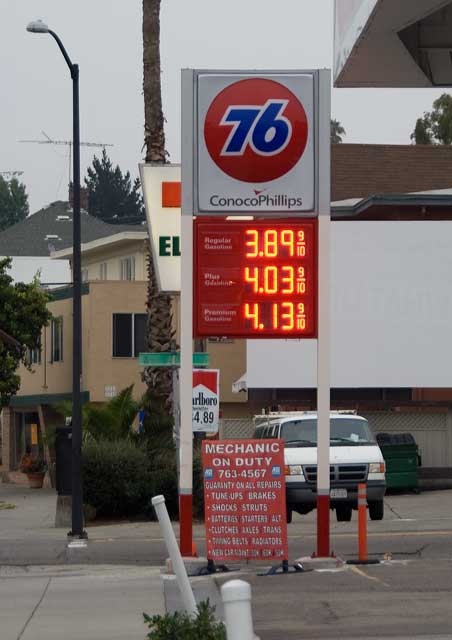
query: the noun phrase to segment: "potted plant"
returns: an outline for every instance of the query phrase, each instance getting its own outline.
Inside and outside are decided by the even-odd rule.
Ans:
[[[20,464],[20,471],[25,474],[26,474],[28,479],[30,488],[42,488],[44,478],[47,468],[47,464],[44,458],[38,456],[34,457],[29,454],[25,454],[22,458]]]

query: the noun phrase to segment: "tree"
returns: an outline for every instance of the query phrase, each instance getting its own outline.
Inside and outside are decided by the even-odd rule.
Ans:
[[[342,137],[344,135],[346,135],[346,131],[338,120],[332,119],[331,122],[331,144],[339,144],[343,142]]]
[[[18,182],[17,178],[13,178],[9,181],[7,181],[0,175],[0,232],[15,224],[23,220],[28,216],[29,212],[28,196],[24,184]]]
[[[165,165],[167,157],[165,146],[164,121],[161,94],[160,31],[160,10],[161,0],[143,0],[143,85],[145,122],[144,131],[144,142],[146,149],[145,161]],[[159,292],[154,266],[149,246],[148,257],[148,278],[147,309],[148,313],[147,334],[148,349],[152,352],[162,352],[171,351],[174,347],[174,332],[173,327],[171,297]],[[170,368],[153,368],[145,368],[143,376],[148,388],[152,389],[158,402],[170,413],[172,408],[172,373]]]
[[[48,295],[41,289],[37,277],[30,285],[21,282],[13,283],[12,278],[7,272],[11,265],[11,258],[0,259],[0,328],[19,343],[14,345],[5,340],[0,338],[0,406],[6,406],[11,396],[15,394],[20,386],[20,378],[15,371],[21,362],[30,369],[30,365],[27,361],[27,353],[28,349],[40,348],[41,329],[48,324],[51,315],[46,306]]]
[[[411,135],[411,139],[415,144],[442,145],[452,145],[452,96],[443,93],[439,98],[434,101],[432,112],[425,112],[422,117],[417,120],[414,131]]]
[[[114,167],[104,148],[100,159],[94,156],[92,166],[87,169],[88,176],[84,179],[88,192],[88,210],[89,214],[109,223],[119,224],[130,223],[139,223],[145,219],[143,202],[140,183],[138,178],[132,183],[129,171],[123,174],[119,166]]]
[[[133,397],[133,384],[123,390],[115,397],[105,403],[92,402],[84,403],[82,410],[82,422],[84,441],[122,441],[132,437],[132,425],[141,405]],[[71,401],[64,401],[54,406],[55,411],[63,417],[68,418],[73,415],[73,405]]]

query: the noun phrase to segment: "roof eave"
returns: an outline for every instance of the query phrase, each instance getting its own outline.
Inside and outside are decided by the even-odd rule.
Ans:
[[[397,207],[401,206],[438,207],[452,207],[452,195],[436,194],[438,195],[428,194],[375,194],[352,205],[341,206],[339,203],[332,206],[331,214],[337,217],[342,217],[357,216],[374,206],[392,206]]]

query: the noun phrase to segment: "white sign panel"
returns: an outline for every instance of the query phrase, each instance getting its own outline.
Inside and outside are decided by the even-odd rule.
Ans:
[[[197,369],[193,369],[193,391],[192,414],[193,431],[200,431],[208,433],[217,433],[219,428],[219,370]]]
[[[181,170],[180,165],[163,165],[141,164],[139,168],[143,192],[152,253],[159,289],[163,292],[179,292],[181,276],[180,240],[181,228],[181,209],[180,204],[181,182]]]
[[[452,314],[452,221],[367,221],[345,222],[332,222],[331,309],[331,386],[337,388],[448,388],[452,387],[452,342],[451,338]],[[249,340],[247,344],[247,388],[316,388],[317,347],[314,340],[297,341]]]
[[[192,111],[193,151],[192,192],[183,209],[183,214],[200,215],[250,214],[261,215],[312,215],[318,212],[319,76],[318,71],[280,72],[231,72],[183,71],[191,75],[192,83],[183,82],[183,110]],[[190,187],[184,183],[184,191]]]

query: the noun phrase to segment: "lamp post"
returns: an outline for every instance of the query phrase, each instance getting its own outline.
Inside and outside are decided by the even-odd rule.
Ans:
[[[39,20],[31,22],[27,25],[27,31],[34,33],[43,33],[51,35],[56,42],[69,68],[73,86],[73,251],[73,376],[72,393],[73,399],[72,422],[72,528],[68,535],[81,538],[87,537],[83,527],[83,508],[81,466],[82,431],[81,424],[81,381],[82,359],[82,329],[81,306],[81,231],[80,208],[80,138],[79,115],[79,68],[77,64],[73,64],[60,39],[43,21]]]

